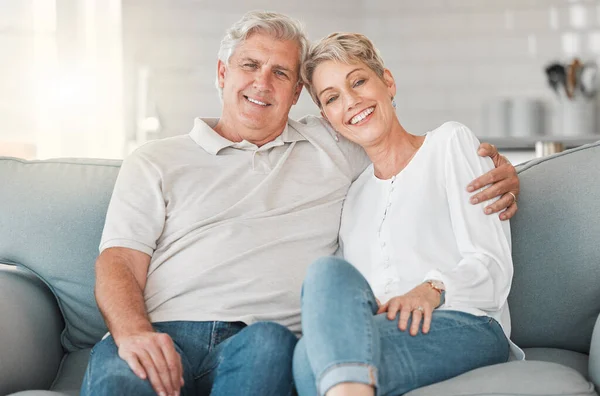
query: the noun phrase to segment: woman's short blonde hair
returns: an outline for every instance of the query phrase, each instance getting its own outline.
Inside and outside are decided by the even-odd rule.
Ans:
[[[379,77],[383,79],[385,68],[383,60],[378,51],[370,40],[364,35],[357,33],[338,33],[333,33],[313,44],[310,49],[307,57],[302,67],[301,74],[302,80],[315,103],[321,108],[321,105],[312,86],[312,80],[315,69],[320,64],[327,61],[334,61],[349,64],[360,62],[365,64],[376,73]]]

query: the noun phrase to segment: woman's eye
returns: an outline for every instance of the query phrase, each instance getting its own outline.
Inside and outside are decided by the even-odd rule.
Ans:
[[[364,84],[365,80],[363,79],[359,80],[358,80],[354,83],[354,87],[357,87],[363,84]]]
[[[330,104],[331,103],[338,97],[335,96],[333,96],[331,97],[326,100],[326,104]]]

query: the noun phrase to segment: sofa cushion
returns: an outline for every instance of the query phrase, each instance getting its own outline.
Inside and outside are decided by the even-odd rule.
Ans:
[[[104,322],[97,308],[94,297],[94,266],[107,208],[119,168],[120,161],[98,160],[65,160],[27,161],[10,158],[0,158],[0,251],[0,262],[6,262],[26,267],[44,281],[56,296],[66,323],[62,336],[63,346],[70,351],[90,347],[99,340],[106,331]]]
[[[28,391],[24,391],[7,395],[10,396],[74,396],[72,395],[59,392],[42,390],[30,390]]]
[[[64,354],[60,341],[60,335],[64,328],[64,322],[54,297],[46,285],[35,276],[25,271],[20,270],[13,266],[0,265],[0,396],[20,390],[33,388],[48,389],[55,378]]]
[[[585,378],[589,380],[588,366],[589,362],[589,355],[562,349],[546,348],[525,348],[524,351],[526,355],[526,359],[530,361],[541,361],[558,363],[571,368],[579,372]]]
[[[91,348],[74,352],[66,355],[62,362],[60,370],[51,388],[52,391],[59,392],[66,395],[78,396],[89,360]]]
[[[578,372],[560,364],[536,361],[515,361],[501,364],[476,369],[454,378],[408,392],[405,396],[467,396],[475,395],[498,396],[568,396],[597,396],[593,385],[589,382]]]
[[[520,347],[549,347],[589,353],[592,330],[600,309],[600,220],[600,185],[597,180],[600,173],[600,142],[533,161],[520,168],[521,192],[519,198],[519,211],[511,222],[514,269],[514,276],[509,301],[512,323],[512,338]]]

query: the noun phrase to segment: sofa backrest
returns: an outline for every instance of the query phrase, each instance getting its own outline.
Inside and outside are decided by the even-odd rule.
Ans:
[[[588,353],[594,323],[600,311],[600,182],[600,142],[550,157],[532,161],[520,169],[521,189],[518,214],[511,222],[515,275],[509,301],[513,325],[513,340],[522,347],[557,347]],[[23,266],[38,275],[56,295],[66,323],[62,341],[66,349],[71,351],[92,346],[107,331],[94,299],[94,266],[106,212],[119,167],[120,161],[71,159],[40,161],[28,161],[0,157],[0,262]]]
[[[519,211],[511,223],[515,273],[509,303],[513,325],[512,338],[520,347],[557,347],[585,353],[589,352],[592,330],[600,309],[600,142],[527,163],[519,169],[521,188],[518,205]]]
[[[109,201],[121,161],[72,159],[40,161],[26,161],[5,157],[0,159],[0,262],[22,266],[33,272],[47,284],[56,296],[66,324],[62,337],[63,346],[70,351],[90,347],[100,339],[107,330],[95,302],[94,293],[94,266]]]

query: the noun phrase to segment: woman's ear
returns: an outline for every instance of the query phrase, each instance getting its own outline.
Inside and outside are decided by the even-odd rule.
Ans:
[[[396,86],[395,81],[390,70],[388,69],[384,69],[383,79],[387,87],[391,97],[395,97],[396,95]]]

